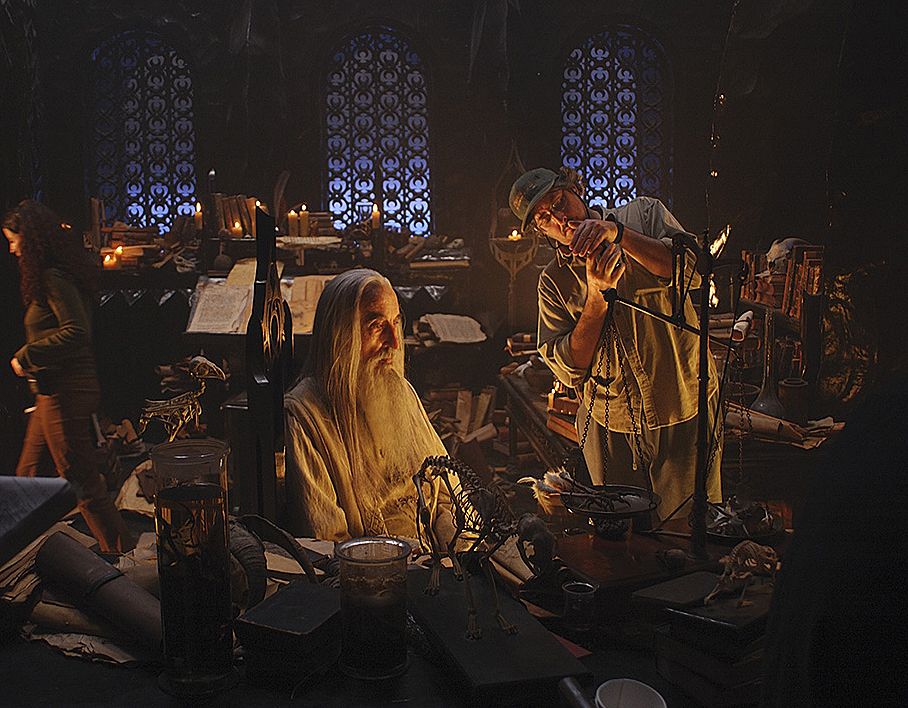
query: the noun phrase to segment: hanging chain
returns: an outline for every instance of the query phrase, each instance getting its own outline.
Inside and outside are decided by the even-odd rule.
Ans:
[[[587,415],[580,441],[580,453],[582,457],[593,415],[593,411],[601,374],[605,351],[614,343],[617,353],[629,413],[631,420],[634,440],[639,463],[644,467],[644,476],[648,493],[652,496],[653,490],[648,466],[644,461],[640,432],[634,414],[624,362],[624,357],[612,311],[607,313],[600,341],[599,357],[596,370],[592,377],[593,383]],[[608,439],[610,404],[609,389],[611,381],[611,358],[605,360],[605,366],[604,427],[606,431],[606,446],[608,446]],[[607,484],[609,457],[609,452],[606,448],[606,454],[602,455],[603,484]]]
[[[738,395],[738,399],[743,412],[738,414],[742,421],[746,421],[746,428],[737,430],[737,478],[735,488],[735,495],[741,497],[743,492],[749,499],[749,485],[746,480],[744,468],[744,440],[747,434],[753,431],[752,410],[746,405],[744,391],[745,391],[742,373],[743,366],[733,366],[734,378],[730,381]],[[730,407],[726,398],[723,402],[723,413],[727,414]],[[721,431],[724,435],[724,414],[721,421],[722,425]],[[712,460],[711,454],[710,465]]]
[[[606,324],[600,336],[600,348],[599,358],[596,371],[592,378],[593,384],[587,416],[579,445],[580,455],[580,459],[583,459],[583,452],[592,419],[593,408],[598,389],[598,380],[601,372],[606,344],[606,337],[609,329],[608,324],[611,315],[610,311],[606,316]],[[604,458],[603,483],[605,483],[605,475],[607,471],[607,460]],[[606,380],[608,380],[610,369],[610,362],[606,361]],[[605,399],[606,415],[606,425],[608,420],[608,398],[607,394]],[[576,476],[576,468],[573,474],[572,479]]]
[[[740,485],[744,474],[743,470],[744,466],[743,461],[743,446],[744,431],[738,431],[738,485]],[[744,384],[740,366],[734,368],[738,375],[738,379],[735,383],[739,394],[739,399],[742,405],[745,403]]]
[[[592,418],[593,403],[597,392],[598,384],[597,379],[601,371],[602,360],[603,358],[604,346],[601,347],[599,361],[595,375],[593,377],[593,387],[589,409],[582,434],[579,446],[582,453],[587,438],[590,425]],[[608,409],[608,403],[606,398],[606,416]]]
[[[652,499],[653,489],[649,466],[644,460],[640,433],[637,424],[630,395],[628,380],[625,370],[623,351],[618,340],[616,330],[615,334],[616,348],[618,354],[618,358],[622,379],[624,385],[625,395],[631,420],[634,439],[636,450],[640,464],[643,468],[647,491]]]

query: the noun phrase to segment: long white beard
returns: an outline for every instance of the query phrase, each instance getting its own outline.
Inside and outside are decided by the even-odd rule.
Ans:
[[[411,478],[427,456],[437,454],[437,437],[426,422],[409,385],[403,377],[403,353],[395,349],[392,364],[380,363],[380,359],[388,355],[387,351],[383,351],[362,365],[359,380],[357,404],[364,424],[361,452],[365,471],[384,493],[402,483],[412,485]]]

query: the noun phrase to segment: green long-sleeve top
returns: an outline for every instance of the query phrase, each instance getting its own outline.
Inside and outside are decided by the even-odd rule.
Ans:
[[[48,268],[43,275],[45,298],[33,300],[25,312],[24,322],[27,343],[16,352],[15,356],[30,378],[36,380],[39,392],[43,382],[66,377],[95,374],[95,368],[91,347],[91,311],[89,302],[85,299],[74,284],[55,268]]]

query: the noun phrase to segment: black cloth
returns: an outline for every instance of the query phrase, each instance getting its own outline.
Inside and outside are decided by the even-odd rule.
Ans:
[[[904,705],[906,689],[901,646],[908,621],[908,594],[905,587],[905,570],[908,566],[908,544],[904,535],[908,525],[908,452],[903,414],[908,397],[908,377],[882,390],[850,418],[829,451],[796,524],[794,537],[782,560],[769,617],[764,655],[764,679],[762,701],[763,706]]]

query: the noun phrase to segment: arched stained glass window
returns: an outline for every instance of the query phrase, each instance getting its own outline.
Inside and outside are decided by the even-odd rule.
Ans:
[[[91,55],[90,100],[88,107],[90,122],[86,184],[90,196],[100,197],[104,202],[106,219],[118,219],[131,226],[157,226],[164,232],[176,214],[193,214],[196,183],[194,156],[193,94],[190,74],[185,62],[163,39],[154,33],[129,31],[115,36],[97,48]]]
[[[670,77],[664,51],[658,43],[639,29],[625,25],[597,33],[570,53],[564,67],[562,99],[562,158],[564,164],[578,170],[584,175],[591,203],[618,206],[642,195],[658,197],[670,207],[672,184],[671,97]]]
[[[338,227],[361,220],[374,203],[379,203],[385,225],[425,236],[432,228],[430,159],[427,108],[427,78],[423,61],[400,35],[388,28],[375,27],[342,41],[331,56],[325,79],[325,126],[327,209],[336,218]]]

